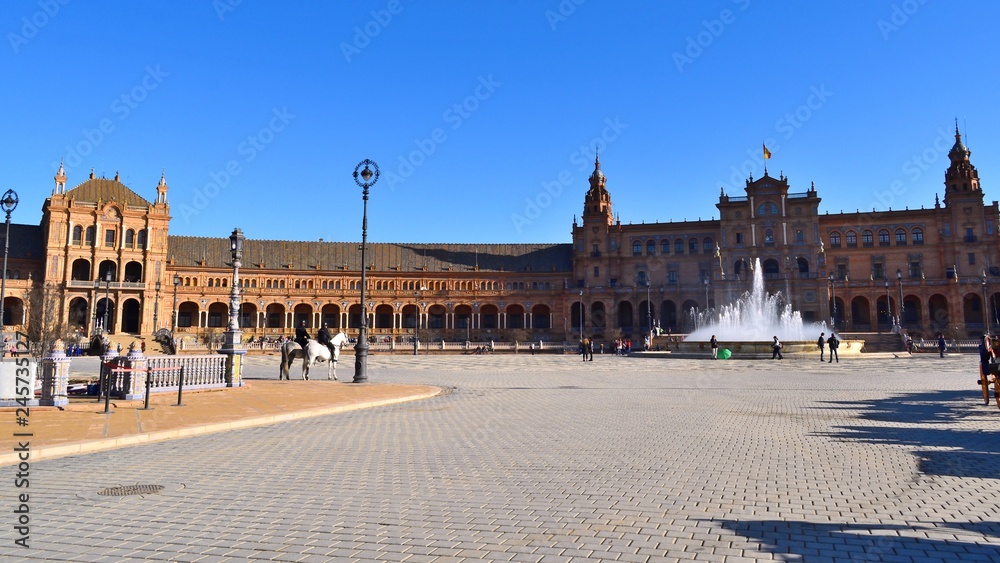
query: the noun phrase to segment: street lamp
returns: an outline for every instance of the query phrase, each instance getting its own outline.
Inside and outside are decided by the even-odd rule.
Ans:
[[[370,159],[365,159],[356,166],[353,173],[353,177],[357,185],[363,188],[363,216],[361,254],[361,281],[360,297],[362,312],[358,341],[355,347],[355,369],[354,382],[359,383],[367,381],[367,359],[369,348],[367,340],[367,307],[365,301],[366,269],[366,257],[367,217],[367,203],[369,195],[369,189],[379,180],[380,172],[378,165]]]
[[[19,202],[17,194],[12,190],[7,190],[0,201],[0,206],[6,214],[6,230],[3,255],[3,268],[0,272],[0,336],[2,336],[3,328],[5,289],[5,284],[7,276],[7,267],[9,243],[9,234],[11,215]]]
[[[110,267],[106,271],[105,277],[106,285],[106,289],[105,308],[102,328],[104,333],[110,332],[108,329],[108,316],[110,307],[109,292],[110,288],[110,284],[112,280],[112,271]]]
[[[154,312],[153,316],[154,334],[158,329],[158,313],[159,295],[161,288],[161,283],[159,280],[155,282],[155,289]]]
[[[984,325],[986,329],[986,334],[991,334],[991,327],[990,318],[991,310],[987,296],[987,279],[986,270],[984,269],[981,276],[981,284],[983,299],[983,308],[985,321]]]
[[[831,288],[832,318],[831,319],[832,328],[835,332],[836,328],[837,314],[837,309],[835,293],[835,277],[832,272],[829,276],[829,280]]]
[[[901,270],[897,267],[896,275],[898,290],[899,299],[897,324],[901,329],[902,327],[904,311],[905,311],[905,305],[903,300],[902,285],[902,274]]]
[[[582,344],[584,337],[584,309],[583,300],[584,292],[582,289],[579,293],[579,302],[580,324],[580,340]]]
[[[174,275],[173,282],[174,287],[173,298],[172,321],[171,335],[176,332],[177,328],[177,319],[178,315],[177,306],[177,289],[181,284],[182,280],[178,273]]]
[[[893,325],[890,331],[895,332],[894,328],[896,326],[890,299],[888,278],[884,279],[884,285],[886,293],[887,307],[887,311],[888,319]]]
[[[240,304],[239,293],[239,280],[238,271],[241,265],[241,261],[244,247],[245,237],[240,228],[235,228],[230,237],[230,247],[232,259],[233,275],[231,284],[229,316],[228,332],[239,331],[239,319],[238,317]],[[231,344],[239,344],[234,339]]]
[[[419,333],[421,320],[419,299],[420,295],[420,291],[426,290],[426,287],[420,285],[419,291],[414,291],[415,301],[415,317],[414,336],[413,355],[419,355]]]

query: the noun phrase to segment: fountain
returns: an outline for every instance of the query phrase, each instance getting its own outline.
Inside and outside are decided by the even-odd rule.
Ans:
[[[710,310],[696,313],[692,310],[696,328],[682,342],[666,344],[669,350],[685,353],[708,354],[710,337],[715,334],[721,349],[729,349],[735,357],[771,357],[773,337],[777,336],[782,343],[782,354],[819,354],[816,342],[820,333],[831,334],[831,329],[824,323],[804,323],[799,312],[794,310],[781,293],[770,295],[765,292],[761,263],[758,257],[754,264],[751,289],[740,297],[736,302],[724,305],[718,310]],[[837,354],[855,354],[860,352],[865,341],[851,340],[842,340]]]

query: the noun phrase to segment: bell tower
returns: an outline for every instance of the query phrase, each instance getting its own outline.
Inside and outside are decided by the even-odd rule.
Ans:
[[[610,195],[605,186],[606,178],[600,167],[599,155],[595,155],[595,168],[589,179],[590,187],[585,196],[585,205],[582,217],[585,226],[601,225],[605,228],[613,224],[613,218]]]
[[[978,172],[970,160],[971,151],[963,144],[956,120],[955,143],[948,154],[951,164],[945,173],[945,193],[944,202],[946,207],[961,203],[968,203],[973,202],[983,204],[983,195],[979,182]]]

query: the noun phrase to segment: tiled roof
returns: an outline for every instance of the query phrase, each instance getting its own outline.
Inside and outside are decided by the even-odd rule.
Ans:
[[[478,266],[479,271],[535,272],[572,271],[572,244],[437,244],[369,243],[366,252],[366,260],[378,272],[471,272]],[[244,250],[243,267],[273,269],[289,268],[293,270],[312,270],[319,264],[319,270],[341,270],[346,265],[348,271],[360,271],[360,242],[322,242],[246,240]],[[168,257],[174,259],[177,266],[201,266],[203,259],[207,268],[227,267],[231,260],[228,238],[213,238],[169,235],[168,240]]]
[[[104,178],[91,178],[65,193],[67,198],[81,201],[92,202],[105,201],[103,202],[115,201],[121,204],[139,206],[150,206],[149,202],[118,181]]]
[[[10,223],[10,237],[8,253],[8,259],[32,259],[45,261],[45,248],[43,240],[43,231],[41,226],[35,225],[16,224]],[[0,223],[0,240],[2,240],[4,226]]]

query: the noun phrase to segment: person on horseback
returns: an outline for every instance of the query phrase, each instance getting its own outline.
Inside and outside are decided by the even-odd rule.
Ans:
[[[295,337],[294,341],[300,345],[304,349],[310,337],[306,328],[306,322],[302,321],[300,325],[296,330]]]
[[[322,328],[318,331],[317,342],[327,347],[330,351],[331,355],[331,359],[336,357],[331,335],[328,327],[328,323],[323,323]]]

